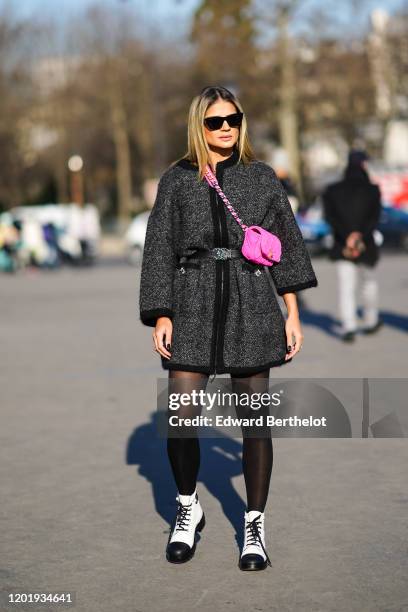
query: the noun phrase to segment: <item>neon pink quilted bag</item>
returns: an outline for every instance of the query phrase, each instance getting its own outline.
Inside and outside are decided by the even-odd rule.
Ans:
[[[272,266],[274,262],[279,262],[281,257],[281,243],[278,237],[270,232],[259,226],[254,225],[249,227],[244,224],[231,204],[222,191],[214,174],[208,164],[206,167],[205,179],[218,193],[235,219],[239,224],[244,232],[244,238],[241,250],[243,256],[251,262],[268,266]]]

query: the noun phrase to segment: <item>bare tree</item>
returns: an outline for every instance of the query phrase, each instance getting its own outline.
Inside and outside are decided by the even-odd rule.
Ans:
[[[0,11],[0,97],[1,101],[0,114],[0,153],[2,177],[0,184],[0,206],[7,208],[19,204],[24,200],[25,192],[25,176],[29,170],[31,161],[26,154],[24,132],[26,115],[32,103],[34,94],[28,62],[29,55],[35,31],[29,22],[25,20],[17,19],[10,5],[6,6]]]

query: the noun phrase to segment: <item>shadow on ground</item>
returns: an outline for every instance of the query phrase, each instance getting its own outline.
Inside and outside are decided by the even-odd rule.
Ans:
[[[235,529],[237,546],[241,549],[243,542],[243,518],[246,505],[233,486],[232,478],[242,473],[242,441],[224,436],[214,431],[214,438],[200,437],[201,462],[198,481],[203,483],[206,488],[219,502],[225,515]],[[171,525],[174,519],[176,508],[176,496],[177,492],[167,456],[166,439],[158,437],[158,413],[152,413],[151,421],[136,428],[129,438],[126,451],[126,464],[138,466],[138,473],[150,482],[156,510],[165,521]]]
[[[301,322],[307,325],[316,327],[330,336],[334,338],[340,339],[342,335],[340,332],[341,321],[331,314],[326,312],[309,309],[306,302],[298,296],[298,303]],[[386,310],[379,310],[379,317],[385,325],[400,331],[408,331],[408,316],[403,314]],[[357,315],[362,318],[363,312],[360,306],[357,310]]]

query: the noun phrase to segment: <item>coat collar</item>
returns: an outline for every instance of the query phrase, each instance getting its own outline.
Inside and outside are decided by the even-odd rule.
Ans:
[[[235,147],[232,153],[229,157],[222,161],[217,162],[216,169],[222,168],[223,169],[234,165],[238,162],[239,156],[239,150]],[[176,165],[185,168],[189,170],[197,171],[198,167],[186,158],[181,158]]]

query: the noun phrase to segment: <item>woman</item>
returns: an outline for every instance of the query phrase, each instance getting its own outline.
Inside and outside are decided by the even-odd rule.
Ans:
[[[270,368],[288,363],[300,350],[303,340],[295,292],[318,285],[310,259],[285,192],[273,169],[265,163],[255,159],[248,138],[246,118],[239,100],[224,87],[207,87],[193,99],[189,113],[187,154],[168,168],[161,177],[155,203],[148,221],[140,281],[140,318],[143,324],[153,327],[154,350],[160,354],[163,368],[169,370],[169,384],[174,392],[189,392],[205,388],[210,374],[229,373],[234,388],[267,389]],[[205,520],[196,489],[200,457],[199,441],[194,428],[167,437],[167,450],[178,491],[178,508],[166,553],[169,562],[181,563],[191,559],[195,551],[195,534],[203,528]],[[273,462],[271,434],[256,438],[243,428],[243,468],[247,497],[247,506],[244,517],[244,544],[238,563],[242,570],[263,570],[269,561],[265,548],[264,531],[264,516]],[[277,235],[282,243],[282,255],[279,263],[263,267],[245,260],[240,252],[243,236],[242,230],[217,193],[203,178],[206,164],[210,165],[222,190],[247,225],[259,225]],[[271,286],[271,280],[285,302],[288,314],[286,322]],[[178,417],[197,415],[199,411],[192,403],[179,409]]]

